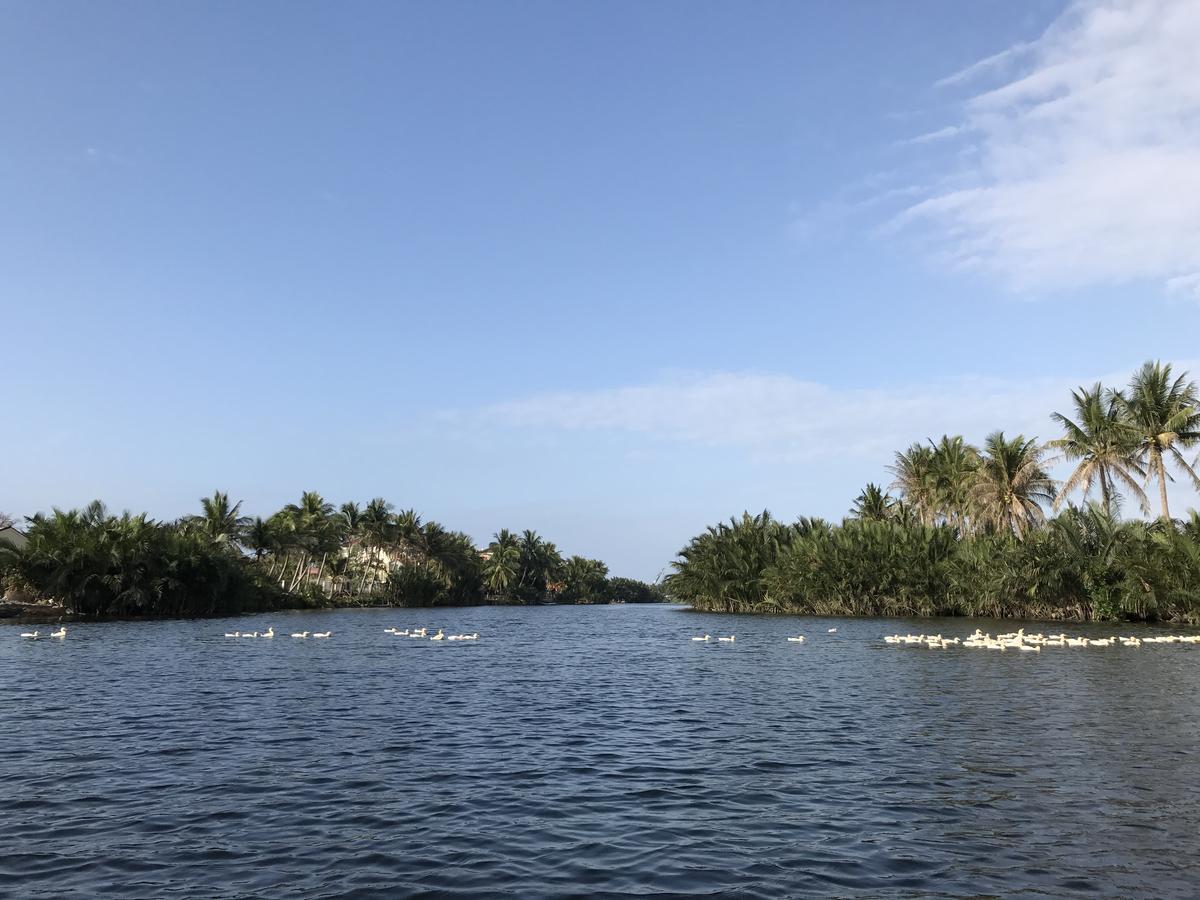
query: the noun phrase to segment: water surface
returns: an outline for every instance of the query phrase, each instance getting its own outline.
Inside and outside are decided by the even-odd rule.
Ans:
[[[65,641],[21,641],[22,627],[0,626],[0,895],[18,897],[389,897],[426,894],[764,896],[1196,896],[1200,845],[1200,647],[1178,645],[1015,653],[892,647],[879,639],[894,630],[969,634],[977,620],[914,621],[703,616],[667,607],[612,606],[288,613],[250,619],[74,625]],[[387,625],[480,632],[479,642],[438,644],[383,634]],[[224,639],[224,631],[266,629],[278,632],[274,641]],[[734,644],[691,642],[703,631],[738,634]],[[289,631],[333,629],[327,641],[289,639]]]

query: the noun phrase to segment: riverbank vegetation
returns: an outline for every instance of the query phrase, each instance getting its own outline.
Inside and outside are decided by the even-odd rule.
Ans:
[[[257,610],[327,606],[431,606],[479,604],[655,602],[663,598],[656,587],[629,579],[610,577],[604,562],[579,556],[567,557],[535,532],[498,532],[486,548],[477,549],[468,534],[451,531],[408,510],[397,513],[382,499],[337,508],[312,491],[265,519],[246,517],[224,492],[202,500],[200,513],[171,522],[157,522],[144,515],[111,515],[98,500],[82,510],[61,511],[29,518],[24,547],[0,546],[0,571],[10,595],[57,600],[72,614],[89,617],[222,615]]]
[[[1200,490],[1197,462],[1187,455],[1200,444],[1200,392],[1186,374],[1176,377],[1168,364],[1146,363],[1123,391],[1097,385],[1074,392],[1072,411],[1051,416],[1063,434],[1047,442],[994,432],[978,448],[956,435],[914,444],[894,456],[890,491],[871,483],[855,499],[850,515],[839,524],[803,518],[789,525],[766,514],[747,514],[708,529],[683,548],[665,585],[671,597],[707,611],[869,615],[959,615],[1084,620],[1148,620],[1200,622],[1200,513],[1181,520],[1171,518],[1166,485],[1176,479]],[[1155,519],[1123,518],[1122,511],[1132,503],[1142,513],[1158,512]],[[1050,477],[1055,462],[1068,464],[1062,483]]]

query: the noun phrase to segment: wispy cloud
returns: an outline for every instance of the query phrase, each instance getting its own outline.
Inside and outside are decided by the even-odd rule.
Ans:
[[[907,144],[923,144],[948,139],[957,135],[962,131],[961,127],[953,125],[941,128],[906,139],[900,143]]]
[[[956,129],[965,146],[953,181],[906,209],[897,222],[919,230],[935,256],[953,267],[984,270],[1020,288],[1055,289],[1152,279],[1171,284],[1175,291],[1194,290],[1200,275],[1200,66],[1195,63],[1200,42],[1200,5],[1190,0],[1113,0],[1073,5],[1037,42],[1015,46],[941,81],[944,86],[960,85],[1017,66],[1018,75],[968,98],[960,122],[914,140],[923,141]]]
[[[678,374],[645,384],[584,391],[551,392],[497,404],[462,415],[478,426],[508,428],[623,432],[651,439],[739,449],[758,461],[800,462],[839,457],[854,457],[883,464],[895,450],[917,441],[947,433],[961,433],[976,441],[996,429],[1046,437],[1051,433],[1050,412],[1069,410],[1070,390],[1095,380],[1095,375],[1008,380],[969,376],[875,389],[845,389],[777,373]],[[1128,372],[1106,374],[1105,383],[1122,384]]]
[[[969,81],[986,73],[991,73],[1012,63],[1035,47],[1032,43],[1019,43],[1013,46],[963,68],[958,71],[935,82],[935,87],[950,87]]]

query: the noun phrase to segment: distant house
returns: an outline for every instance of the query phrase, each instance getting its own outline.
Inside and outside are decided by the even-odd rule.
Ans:
[[[12,526],[0,528],[0,544],[7,544],[18,549],[22,549],[27,544],[28,539],[24,533]]]

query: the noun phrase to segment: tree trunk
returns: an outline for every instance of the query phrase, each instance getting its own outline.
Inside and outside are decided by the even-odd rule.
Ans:
[[[1162,509],[1162,519],[1169,522],[1170,518],[1166,486],[1166,477],[1165,466],[1162,455],[1161,450],[1157,450],[1154,457],[1156,464],[1155,468],[1159,483],[1160,498]]]
[[[1107,474],[1105,470],[1101,468],[1100,475],[1100,481],[1104,508],[1107,515],[1112,516],[1112,511],[1110,491],[1108,483]]]

